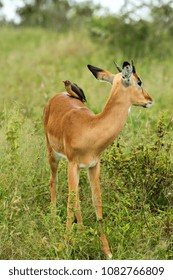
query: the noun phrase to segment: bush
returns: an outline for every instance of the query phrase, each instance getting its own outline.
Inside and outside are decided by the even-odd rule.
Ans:
[[[106,167],[109,177],[113,182],[115,179],[115,184],[120,188],[126,188],[128,192],[132,192],[135,207],[139,208],[141,204],[149,204],[151,210],[154,211],[163,210],[167,207],[171,207],[173,200],[173,190],[172,192],[173,184],[173,162],[171,156],[172,141],[169,135],[169,130],[164,117],[161,117],[158,123],[157,128],[151,142],[145,144],[141,143],[135,146],[133,146],[131,150],[127,150],[127,147],[121,145],[121,141],[115,142],[110,149],[106,151],[102,161],[103,165]]]

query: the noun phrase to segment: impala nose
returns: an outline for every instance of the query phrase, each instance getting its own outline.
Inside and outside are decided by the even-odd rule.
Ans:
[[[147,108],[151,107],[154,103],[151,101],[150,101],[144,106]]]

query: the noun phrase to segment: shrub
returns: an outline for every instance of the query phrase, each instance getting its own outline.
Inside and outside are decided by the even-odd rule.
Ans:
[[[110,149],[106,151],[102,159],[103,164],[107,170],[109,178],[120,188],[126,188],[127,191],[133,193],[135,205],[137,208],[142,204],[149,204],[152,210],[162,210],[171,205],[173,200],[173,194],[172,190],[173,184],[173,162],[171,156],[172,142],[169,136],[169,130],[164,117],[161,117],[159,121],[154,135],[149,143],[140,143],[128,150],[127,147],[122,145],[120,140],[113,143]]]

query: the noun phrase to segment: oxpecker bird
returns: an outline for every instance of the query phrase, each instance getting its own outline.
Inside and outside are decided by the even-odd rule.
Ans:
[[[64,83],[65,87],[66,90],[69,95],[82,101],[83,103],[86,102],[86,98],[83,91],[77,84],[73,83],[72,83],[68,80],[63,80],[62,82]]]

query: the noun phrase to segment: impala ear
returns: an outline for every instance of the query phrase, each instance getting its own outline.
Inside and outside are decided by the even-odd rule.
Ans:
[[[133,70],[133,74],[136,74],[136,70],[134,64],[132,63],[134,63],[132,59],[131,61],[132,68]]]
[[[122,72],[122,68],[114,61],[114,63],[116,67],[119,72]]]
[[[129,62],[125,61],[123,64],[122,69],[122,76],[123,82],[125,86],[129,86],[131,82],[131,78],[133,74],[133,64],[132,66]]]
[[[112,84],[113,84],[113,80],[115,76],[115,75],[110,72],[106,70],[104,70],[95,66],[89,65],[87,65],[88,68],[95,77],[97,79],[100,81],[104,81],[109,83]]]

